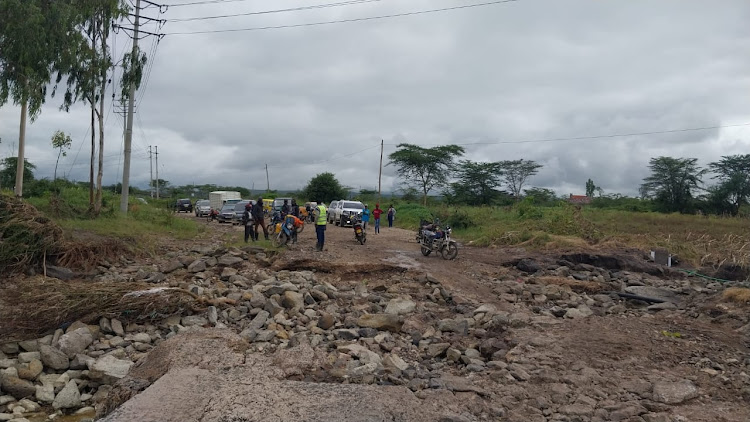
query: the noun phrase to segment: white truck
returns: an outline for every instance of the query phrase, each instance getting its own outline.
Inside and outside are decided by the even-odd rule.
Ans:
[[[229,203],[238,202],[242,199],[240,193],[236,191],[215,191],[209,193],[209,199],[210,205],[213,210],[220,211],[224,204],[229,201]]]

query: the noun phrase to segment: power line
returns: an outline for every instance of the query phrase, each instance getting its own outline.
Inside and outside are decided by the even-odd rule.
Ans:
[[[386,15],[375,16],[329,21],[273,26],[230,29],[195,31],[173,32],[166,33],[163,35],[188,35],[197,34],[220,33],[232,32],[255,31],[277,29],[317,26],[344,23],[367,21],[391,18],[401,17],[441,12],[472,8],[516,2],[521,0],[499,0],[488,2],[449,7],[417,11]]]
[[[199,1],[179,3],[166,5],[168,7],[194,6],[197,5],[215,4],[220,3],[230,3],[242,1],[249,1],[247,0],[202,0],[204,1]]]
[[[726,125],[699,127],[667,130],[659,131],[641,132],[614,134],[588,136],[559,138],[554,138],[527,140],[513,141],[480,142],[455,144],[460,146],[483,145],[514,144],[539,143],[569,141],[588,140],[605,139],[623,137],[640,136],[675,133],[709,130],[725,128],[740,127],[750,126],[750,123],[741,123],[743,124]],[[388,143],[385,145],[399,145],[394,143]]]
[[[237,17],[269,14],[299,11],[320,9],[362,4],[383,1],[381,0],[351,0],[341,2],[320,4],[291,8],[270,10],[221,15],[198,17],[168,19],[169,22],[179,23],[180,22],[207,20]]]

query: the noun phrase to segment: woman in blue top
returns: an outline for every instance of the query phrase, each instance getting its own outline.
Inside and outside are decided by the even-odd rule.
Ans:
[[[363,228],[366,229],[369,221],[371,212],[370,211],[367,204],[366,203],[362,214],[362,216]]]

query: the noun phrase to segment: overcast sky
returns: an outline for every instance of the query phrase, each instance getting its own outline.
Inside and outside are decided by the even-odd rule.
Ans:
[[[588,177],[608,193],[636,194],[650,157],[665,155],[699,158],[702,165],[728,154],[750,153],[750,126],[638,136],[546,142],[503,143],[733,125],[750,124],[750,2],[746,0],[620,0],[527,0],[426,14],[318,26],[190,35],[169,33],[289,25],[389,15],[480,3],[488,0],[373,0],[363,4],[199,21],[167,22],[160,31],[167,33],[149,59],[152,67],[138,102],[134,130],[131,184],[146,187],[149,179],[148,145],[159,146],[159,177],[174,184],[211,183],[266,189],[265,164],[269,166],[271,189],[298,189],[316,174],[331,170],[345,186],[377,189],[381,138],[385,141],[385,163],[399,141],[428,146],[451,143],[466,144],[466,160],[489,161],[525,158],[544,165],[530,185],[551,188],[562,194],[582,194]],[[57,128],[71,135],[75,143],[67,157],[61,159],[58,173],[79,180],[88,180],[89,116],[84,104],[67,113],[58,111],[59,98],[50,98],[37,121],[28,127],[26,157],[38,167],[37,177],[52,177],[56,156],[49,139]],[[341,0],[238,0],[197,5],[173,6],[197,0],[163,0],[172,6],[160,17],[168,20],[262,11],[336,2]],[[107,112],[105,185],[120,181],[123,119],[114,112]],[[0,109],[0,157],[16,156],[20,108],[10,103]],[[394,168],[386,166],[383,175],[383,190],[391,190],[399,185]],[[122,32],[113,43],[119,56],[129,41]],[[154,36],[141,41],[144,50],[152,52]],[[143,14],[156,18],[158,11],[149,7]],[[159,28],[152,23],[144,28],[154,32]]]

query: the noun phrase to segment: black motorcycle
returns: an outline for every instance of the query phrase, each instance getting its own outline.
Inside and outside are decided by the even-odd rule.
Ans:
[[[351,223],[353,228],[356,240],[363,246],[366,241],[366,231],[364,230],[364,226],[361,219],[361,216],[355,214],[351,219]]]
[[[444,229],[440,229],[439,220],[431,223],[422,219],[416,238],[417,241],[420,245],[422,254],[427,257],[434,251],[441,254],[442,257],[447,260],[452,260],[456,258],[458,253],[458,249],[457,242],[451,239],[452,229],[448,225]]]

